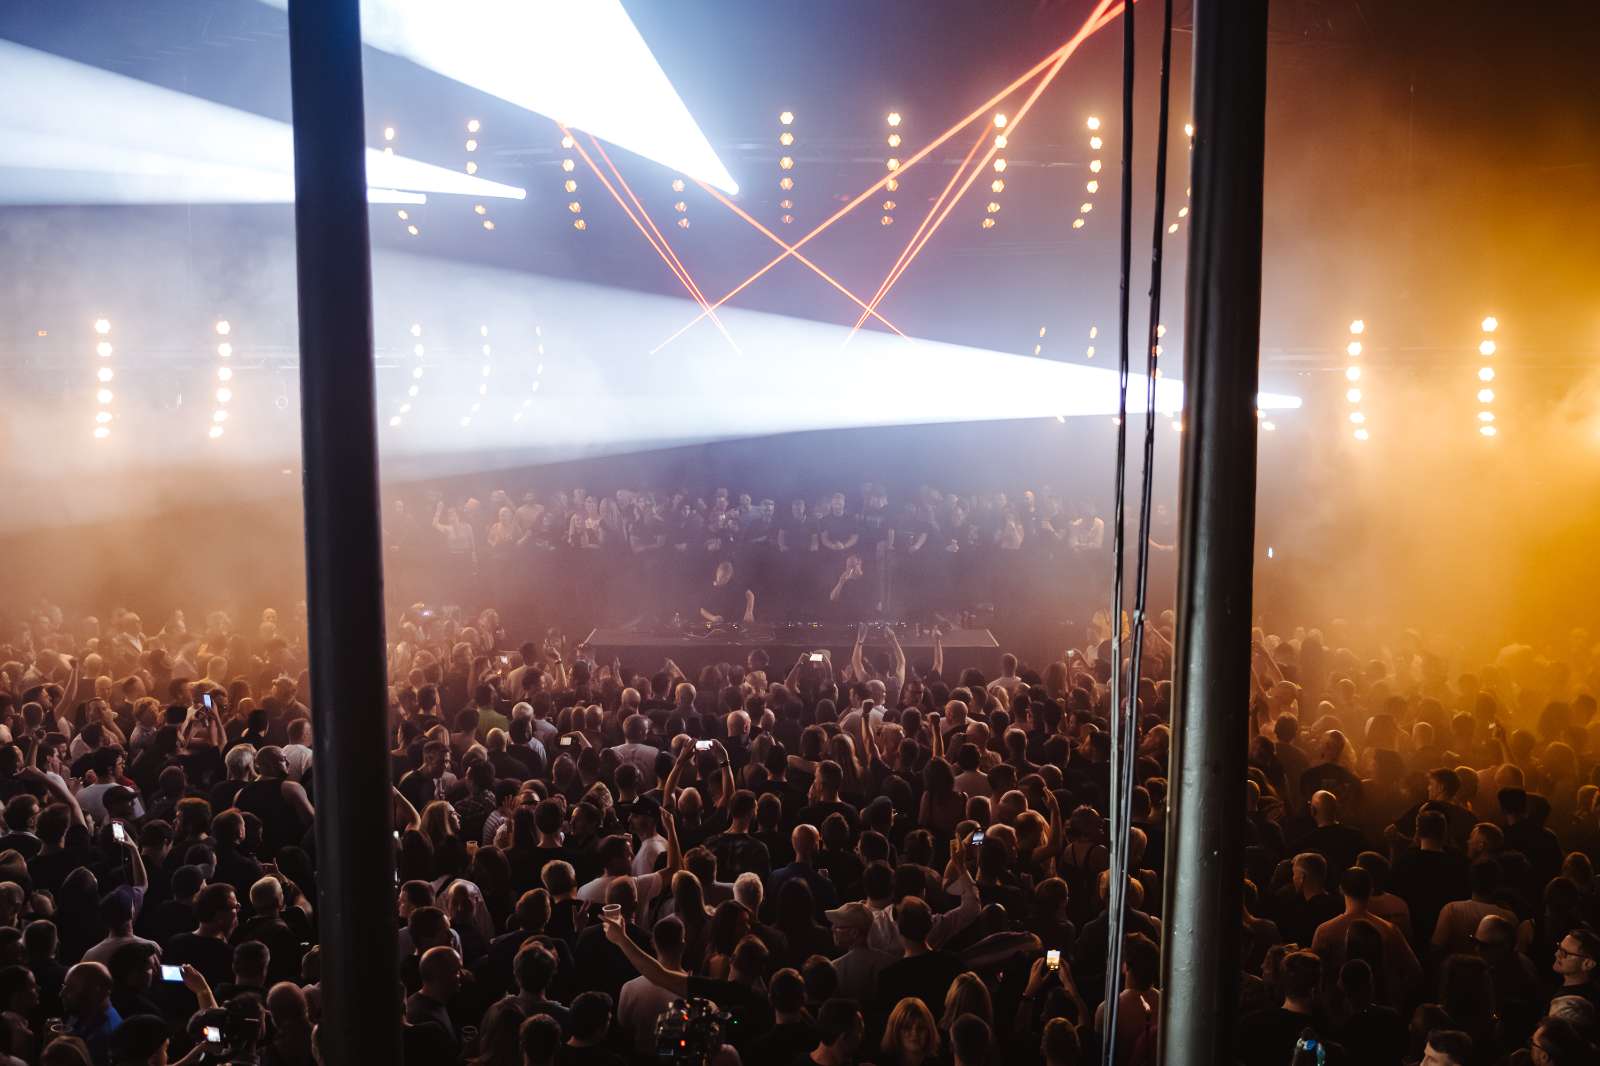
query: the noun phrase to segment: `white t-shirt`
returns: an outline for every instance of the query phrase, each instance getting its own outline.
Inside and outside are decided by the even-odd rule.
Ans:
[[[638,900],[638,913],[635,921],[642,923],[646,920],[651,902],[666,889],[666,875],[659,871],[633,878]],[[577,892],[577,898],[582,902],[594,905],[603,905],[609,885],[618,878],[614,875],[604,874],[580,887]]]
[[[287,776],[292,780],[299,781],[312,762],[313,754],[313,749],[309,746],[298,744],[288,744],[281,749],[285,760]]]
[[[97,784],[85,787],[77,793],[76,798],[85,815],[97,826],[105,823],[108,819],[103,798],[106,792],[118,784],[113,782]],[[133,817],[137,819],[142,818],[145,812],[140,799],[136,794],[132,802]]]

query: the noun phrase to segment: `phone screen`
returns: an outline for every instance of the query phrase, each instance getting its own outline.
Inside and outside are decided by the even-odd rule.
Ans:
[[[970,843],[974,846],[980,846],[984,843],[986,836],[985,831],[979,830],[972,834]]]
[[[183,980],[181,967],[173,965],[166,965],[164,964],[160,966],[162,980],[169,982],[180,982]]]
[[[809,657],[809,661],[815,663],[820,663],[825,661],[825,656],[821,653],[811,653]]]
[[[713,747],[713,742],[709,740],[699,740],[695,742],[695,751],[710,751]]]
[[[204,1026],[203,1031],[204,1038],[208,1043],[219,1044],[222,1042],[222,1035],[220,1029],[215,1026]]]
[[[114,839],[121,844],[127,842],[127,834],[123,825],[118,822],[112,822],[112,831]]]
[[[214,710],[213,695],[209,692],[207,692],[202,695],[202,702],[206,710],[210,711]]]
[[[573,738],[569,736],[560,738],[559,745],[562,747],[570,747],[573,743]]]
[[[1059,970],[1060,962],[1060,950],[1052,949],[1047,952],[1046,959],[1047,967],[1052,970]]]

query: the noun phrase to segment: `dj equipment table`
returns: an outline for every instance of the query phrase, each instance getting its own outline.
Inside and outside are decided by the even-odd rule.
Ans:
[[[847,664],[856,639],[856,626],[818,623],[786,623],[774,625],[696,627],[687,631],[594,629],[585,641],[596,661],[605,662],[615,657],[636,671],[657,669],[662,659],[671,658],[690,675],[701,667],[720,662],[742,662],[752,649],[766,650],[780,677],[802,652],[828,650],[837,669]],[[973,666],[990,678],[998,676],[1001,652],[997,641],[988,629],[955,629],[944,634],[944,676],[950,678]],[[924,667],[931,663],[933,644],[931,632],[924,627],[896,626],[895,631],[910,664]],[[869,656],[888,650],[886,637],[877,626],[869,631],[864,651]]]

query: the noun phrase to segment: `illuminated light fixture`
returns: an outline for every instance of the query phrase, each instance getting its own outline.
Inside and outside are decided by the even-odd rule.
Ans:
[[[1093,205],[1091,202],[1085,202],[1080,205],[1080,214],[1087,214],[1092,211]]]
[[[1087,128],[1091,131],[1098,131],[1101,126],[1101,120],[1095,116],[1091,116],[1087,119],[1086,124]]]
[[[396,131],[393,126],[388,126],[384,128],[383,137],[385,141],[392,141],[395,139]]]
[[[682,178],[676,178],[671,183],[671,187],[674,192],[682,192],[685,188],[685,184]]]
[[[107,411],[100,411],[96,413],[95,419],[96,423],[102,424],[109,423],[113,416]]]
[[[1364,427],[1358,427],[1353,434],[1354,438],[1359,441],[1367,441],[1370,435],[1368,430]]]
[[[1046,336],[1047,330],[1045,326],[1041,326],[1039,330],[1038,336],[1042,338]]]
[[[1098,192],[1099,184],[1098,180],[1091,180],[1086,183],[1086,192],[1093,194]]]
[[[992,218],[986,217],[981,220],[981,228],[986,229],[991,229],[995,227],[995,220]]]
[[[97,355],[102,358],[109,358],[113,353],[113,347],[108,341],[100,341],[96,346]]]
[[[420,323],[414,323],[409,330],[410,334],[415,337],[419,337],[422,335],[423,329]]]
[[[1358,410],[1350,413],[1349,418],[1349,422],[1356,424],[1362,424],[1366,422],[1366,417],[1364,413]]]
[[[1498,328],[1498,321],[1496,317],[1492,316],[1488,316],[1483,319],[1481,325],[1481,330],[1486,333],[1492,333]]]
[[[1089,330],[1089,334],[1090,339],[1095,339],[1097,336],[1098,330],[1097,326],[1091,326]]]
[[[791,170],[794,166],[794,159],[789,156],[780,157],[779,164],[780,168],[784,170]]]
[[[1365,322],[1361,319],[1356,319],[1351,322],[1349,326],[1349,332],[1354,335],[1359,335],[1365,332]]]
[[[216,389],[215,397],[219,403],[226,403],[231,401],[232,397],[231,389],[224,387]]]
[[[993,123],[996,128],[1005,128],[1007,124],[1007,117],[1004,113],[994,115]]]
[[[1495,371],[1490,367],[1484,366],[1478,372],[1478,377],[1480,381],[1487,382],[1493,381],[1495,377]]]
[[[991,190],[996,193],[1003,192],[1005,188],[1005,183],[1003,179],[996,178],[991,184]]]
[[[482,204],[476,204],[473,209],[475,214],[482,216],[487,213],[487,208]]]
[[[687,218],[681,218],[677,220],[678,227],[684,229],[690,228],[690,220]]]
[[[1178,217],[1181,218],[1187,217],[1189,209],[1186,206],[1179,209],[1178,213]]]
[[[481,122],[477,119],[470,119],[467,123],[466,128],[469,133],[475,133],[479,132],[481,128]]]
[[[1494,390],[1489,388],[1483,388],[1478,391],[1477,398],[1479,402],[1485,404],[1492,403],[1495,398]]]
[[[791,125],[794,121],[794,114],[789,111],[782,111],[779,116],[779,121],[783,126]]]
[[[1363,351],[1362,342],[1353,340],[1348,343],[1346,347],[1347,354],[1352,357],[1357,357],[1361,355]]]
[[[1498,319],[1491,315],[1481,319],[1480,327],[1484,335],[1478,346],[1479,354],[1486,362],[1477,371],[1478,383],[1485,385],[1496,380],[1496,371],[1487,361],[1497,352],[1497,345],[1490,335],[1498,329]],[[1480,422],[1479,431],[1485,438],[1496,435],[1496,428],[1491,424],[1494,420],[1493,413],[1485,409],[1479,412],[1478,417]],[[1478,403],[1486,409],[1495,399],[1495,390],[1484,386],[1477,391]]]
[[[779,202],[780,208],[787,210],[792,209],[793,205],[793,201],[789,199],[784,199]]]
[[[780,188],[786,191],[792,190],[794,187],[794,183],[793,179],[786,176],[780,180],[779,185]]]
[[[1007,166],[1006,160],[1003,158],[994,159],[993,168],[996,172],[1004,172]]]
[[[212,417],[214,422],[225,422],[228,417],[228,411],[219,409],[213,413]]]
[[[897,148],[901,145],[902,141],[901,135],[897,133],[892,133],[885,139],[889,147],[893,148]]]
[[[1072,229],[1082,229],[1085,225],[1085,219],[1081,216],[1073,219],[1072,224]]]
[[[564,183],[564,190],[569,194],[577,191],[577,181],[572,179],[567,179]]]
[[[233,376],[233,372],[231,368],[225,366],[218,369],[217,374],[218,379],[224,381],[229,381]]]
[[[894,127],[899,126],[902,120],[902,115],[898,112],[890,112],[886,117],[886,121],[889,126]]]
[[[1345,375],[1348,381],[1355,382],[1360,380],[1362,375],[1362,371],[1360,367],[1356,366],[1351,366],[1346,368]]]
[[[1263,420],[1260,427],[1262,430],[1270,432],[1275,431],[1276,427],[1275,423],[1269,420]]]
[[[294,198],[293,133],[290,124],[8,42],[0,42],[0,65],[14,86],[28,86],[28,92],[8,92],[0,105],[0,203],[290,203]],[[370,147],[364,156],[370,199],[383,200],[382,189],[523,199],[523,189],[468,177],[449,169]]]
[[[114,398],[113,392],[110,389],[102,388],[96,391],[96,399],[99,404],[104,405],[110,404]]]
[[[561,138],[561,147],[566,150],[570,150],[574,148],[575,142],[574,138],[568,133]]]
[[[1493,437],[1497,435],[1497,430],[1495,426],[1491,424],[1486,424],[1479,427],[1480,434],[1486,437]]]
[[[562,161],[561,166],[564,172],[572,172],[575,168],[575,162],[572,158],[567,158]]]
[[[675,210],[679,212],[685,212],[687,209],[686,201],[679,200],[673,205]]]
[[[880,225],[884,226],[888,226],[892,224],[894,220],[891,215],[886,214],[881,216],[880,221]]]
[[[794,220],[794,215],[785,213],[787,214],[782,215],[780,220],[784,225],[792,224]]]
[[[217,345],[216,351],[219,357],[225,359],[231,358],[233,354],[233,348],[230,342],[222,342]]]
[[[892,193],[897,192],[899,187],[898,180],[891,178],[886,181],[884,186],[887,191]]]
[[[224,427],[219,424],[213,424],[208,431],[208,436],[212,439],[220,438],[224,433]]]
[[[1362,394],[1360,388],[1352,388],[1347,390],[1346,397],[1347,401],[1353,404],[1359,404],[1362,398]]]
[[[402,208],[397,210],[397,215],[400,220],[405,221],[409,220],[409,213]]]
[[[508,0],[457,0],[447,5],[417,3],[413,0],[360,0],[359,15],[363,42],[482,92],[560,122],[736,195],[738,188],[627,13],[622,0],[584,0],[580,3],[521,3]],[[289,0],[262,0],[284,10]]]
[[[215,330],[218,335],[227,336],[231,331],[231,324],[226,320],[220,320],[215,325]]]
[[[1157,338],[1164,338],[1167,332],[1165,325],[1158,323],[1156,334]]]
[[[900,163],[898,159],[891,157],[886,162],[886,168],[891,171],[896,171],[899,167]]]
[[[571,201],[566,205],[569,212],[576,214],[581,212],[582,209],[580,201]]]
[[[1176,233],[1179,227],[1178,223],[1174,222],[1168,226],[1167,232],[1170,234]]]
[[[478,163],[469,160],[465,166],[466,172],[470,175],[476,175],[478,168]]]
[[[988,213],[992,214],[997,212],[1001,209],[1001,205],[997,201],[992,201],[987,204],[986,209]]]
[[[1100,173],[1103,167],[1102,161],[1098,159],[1092,159],[1089,165],[1090,172],[1096,174]]]
[[[468,152],[475,152],[478,147],[478,143],[476,139],[468,139],[465,143],[465,150]]]
[[[785,131],[780,134],[779,141],[780,145],[784,147],[791,146],[794,142],[794,136],[790,131]]]
[[[114,372],[112,368],[108,366],[101,366],[97,372],[97,379],[101,382],[110,382],[114,376]]]
[[[1185,123],[1184,130],[1186,136],[1192,138],[1195,133],[1195,126],[1191,123]]]
[[[484,219],[482,223],[483,229],[491,231],[495,229],[495,224],[493,220],[489,219]]]
[[[587,223],[585,219],[580,218],[575,220],[573,224],[575,229],[582,231],[587,230]]]
[[[1483,339],[1479,345],[1479,351],[1482,356],[1491,356],[1496,353],[1497,347],[1496,342],[1490,339]]]
[[[896,205],[895,201],[891,200],[884,201],[882,206],[885,211],[892,211],[895,209]]]
[[[1091,150],[1098,151],[1102,149],[1103,145],[1103,140],[1098,136],[1092,136],[1089,141],[1089,143]]]
[[[1086,348],[1086,357],[1091,359],[1095,357],[1096,351],[1095,346],[1091,345]]]
[[[419,235],[419,229],[415,224],[407,226],[407,230],[410,235],[415,237]]]
[[[108,335],[111,329],[111,323],[106,318],[99,318],[94,323],[94,329],[96,333],[103,336]]]
[[[995,136],[994,143],[996,148],[1001,149],[1008,147],[1008,138],[1003,134]]]
[[[1490,423],[1495,421],[1495,415],[1492,411],[1484,410],[1478,413],[1478,421],[1486,423]]]

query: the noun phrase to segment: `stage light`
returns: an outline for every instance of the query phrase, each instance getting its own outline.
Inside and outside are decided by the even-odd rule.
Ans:
[[[412,237],[418,236],[420,231],[415,224],[407,226],[407,231]]]
[[[1346,397],[1347,401],[1352,404],[1359,404],[1362,399],[1362,391],[1358,388],[1352,388],[1347,390]]]
[[[1347,354],[1352,357],[1359,357],[1363,351],[1363,347],[1361,341],[1349,341],[1346,347]]]
[[[1479,428],[1480,434],[1486,437],[1493,437],[1497,435],[1497,428],[1493,425],[1486,424]]]
[[[0,70],[5,68],[10,86],[29,86],[28,92],[13,91],[0,98],[0,198],[13,203],[289,203],[294,195],[293,134],[290,124],[8,42],[0,42]],[[365,165],[370,189],[522,198],[524,190],[466,177],[452,170],[373,148],[366,150]]]
[[[103,405],[110,404],[114,398],[113,392],[110,389],[102,388],[96,391],[96,399],[98,403]]]
[[[684,229],[690,228],[690,220],[687,218],[681,218],[677,220],[678,227]]]
[[[1188,211],[1190,209],[1186,206],[1179,209],[1178,214],[1178,218],[1183,218],[1187,217]]]
[[[898,112],[890,112],[886,117],[886,121],[889,126],[894,127],[899,126],[902,120],[902,115]]]
[[[224,433],[224,427],[219,424],[213,424],[208,431],[208,436],[212,439],[220,438]]]
[[[401,425],[402,420],[400,416],[396,415],[391,417],[388,422],[389,427],[397,427]]]
[[[414,379],[421,379],[424,375],[424,368],[421,366],[413,368],[412,375]],[[420,350],[415,353],[419,359],[423,354]]]
[[[1356,366],[1351,366],[1346,368],[1345,375],[1348,381],[1355,382],[1361,379],[1362,372],[1360,367]]]
[[[215,396],[216,400],[220,403],[227,403],[231,401],[232,397],[231,389],[224,387],[216,389]]]
[[[1086,191],[1090,194],[1097,193],[1099,186],[1098,180],[1091,180],[1086,183]]]
[[[383,132],[384,141],[393,141],[395,138],[396,132],[394,127],[388,125]]]
[[[108,437],[110,432],[108,427],[104,425],[98,425],[93,431],[93,436],[97,439],[104,439]]]
[[[97,412],[95,416],[96,423],[102,424],[109,423],[112,419],[111,412],[102,410]]]
[[[231,368],[224,366],[217,369],[217,376],[219,380],[228,381],[233,377],[233,372]]]
[[[1495,372],[1492,367],[1487,367],[1480,368],[1478,375],[1479,381],[1490,382],[1494,380],[1495,376]]]
[[[478,168],[478,163],[469,160],[466,164],[465,167],[466,172],[470,175],[476,175]]]
[[[409,220],[409,213],[403,209],[397,209],[397,215],[400,220],[405,221]]]
[[[892,157],[886,161],[886,168],[891,171],[897,170],[899,166],[899,159]]]
[[[102,341],[97,344],[96,349],[97,355],[102,358],[107,358],[111,356],[113,352],[113,346],[108,342]]]
[[[1174,222],[1168,226],[1167,231],[1170,235],[1176,233],[1179,227],[1178,223]]]
[[[794,165],[794,159],[789,156],[784,156],[779,159],[779,165],[781,169],[786,170],[792,169]]]
[[[213,421],[218,423],[225,422],[228,417],[228,412],[223,409],[214,410],[212,417]]]
[[[482,225],[485,230],[491,231],[495,229],[495,224],[493,220],[487,219],[483,219]]]
[[[1497,350],[1497,346],[1495,341],[1489,339],[1485,339],[1479,343],[1479,351],[1482,356],[1493,356]]]
[[[585,219],[580,218],[575,220],[573,224],[575,229],[582,231],[587,230],[587,223]]]
[[[581,202],[577,201],[571,201],[566,205],[569,212],[576,214],[582,211]]]
[[[794,183],[793,179],[786,176],[779,181],[779,186],[782,190],[787,191],[794,189]]]
[[[781,209],[788,210],[793,208],[793,201],[789,199],[785,199],[778,202]]]
[[[563,160],[561,165],[563,170],[567,172],[572,172],[575,168],[575,161],[569,157]]]
[[[226,320],[219,320],[215,325],[215,330],[217,334],[225,336],[231,332],[231,324]]]
[[[467,122],[467,131],[474,134],[480,131],[481,127],[480,121],[476,119],[472,119]]]
[[[1162,324],[1158,323],[1156,331],[1156,335],[1158,338],[1162,338],[1166,335],[1167,331],[1166,327]]]
[[[1046,326],[1041,326],[1039,330],[1038,336],[1042,338],[1046,336]]]
[[[1095,346],[1091,345],[1086,348],[1086,357],[1091,359],[1095,357],[1096,351]]]
[[[1002,192],[1004,190],[1005,186],[1004,180],[996,178],[991,184],[991,190],[996,193]]]
[[[1004,128],[1007,124],[1007,116],[1003,113],[994,115],[993,123],[996,128]]]
[[[1092,136],[1089,140],[1089,145],[1092,150],[1097,151],[1102,150],[1103,144],[1102,138],[1098,136]]]
[[[996,136],[994,140],[995,147],[998,149],[1005,149],[1008,145],[1008,138],[1003,134]]]
[[[230,342],[223,342],[218,344],[216,349],[218,356],[224,359],[232,358],[233,352],[233,348]]]
[[[898,191],[899,185],[897,179],[890,178],[885,182],[884,187],[888,192],[893,193]]]
[[[1489,423],[1495,421],[1495,415],[1492,411],[1484,410],[1478,413],[1478,419],[1480,422]]]
[[[1085,223],[1085,219],[1081,216],[1073,219],[1072,224],[1072,229],[1079,229],[1084,228]]]
[[[110,334],[111,326],[109,320],[102,318],[94,321],[94,329],[97,334],[104,335]]]
[[[1360,427],[1355,430],[1353,434],[1354,438],[1359,441],[1367,441],[1369,438],[1369,431],[1364,427]]]
[[[885,200],[882,206],[885,211],[893,211],[896,206],[896,202],[892,200]]]
[[[1366,420],[1366,415],[1362,412],[1358,410],[1350,413],[1348,417],[1350,422],[1356,424],[1363,424]]]
[[[1498,326],[1497,318],[1493,316],[1489,316],[1482,319],[1481,328],[1483,332],[1488,333],[1494,332]]]
[[[880,217],[880,225],[885,226],[890,226],[893,222],[893,217],[887,214]]]
[[[1096,174],[1100,173],[1103,167],[1102,161],[1098,159],[1092,159],[1089,165],[1090,172]]]
[[[995,201],[990,201],[986,207],[987,212],[991,214],[998,212],[1001,209],[1001,205]]]
[[[97,379],[101,382],[110,382],[114,376],[114,372],[111,367],[103,366],[97,370]]]
[[[685,188],[685,184],[682,178],[676,178],[671,183],[671,187],[674,192],[683,192]]]
[[[475,214],[482,216],[486,214],[487,210],[484,204],[476,204],[473,209]]]
[[[784,147],[790,147],[794,142],[794,136],[791,132],[785,131],[780,134],[779,141],[780,145]]]
[[[1005,172],[1007,165],[1005,158],[996,158],[993,163],[993,169],[997,172]]]
[[[784,225],[792,224],[794,220],[794,216],[787,213],[781,216],[780,220]]]
[[[1270,432],[1275,431],[1276,427],[1275,423],[1269,420],[1263,420],[1261,423],[1261,429]]]
[[[1087,214],[1091,212],[1093,207],[1092,203],[1088,202],[1083,202],[1080,206],[1080,214]]]
[[[779,114],[779,123],[786,126],[792,124],[795,116],[791,111],[784,111]]]
[[[1090,116],[1087,120],[1086,124],[1088,129],[1091,131],[1098,131],[1101,126],[1101,120],[1095,116]]]
[[[1478,391],[1477,396],[1478,401],[1483,404],[1493,403],[1495,396],[1494,389],[1484,388]]]
[[[465,143],[465,150],[468,152],[475,152],[478,147],[478,143],[476,139],[468,139]]]
[[[1356,319],[1351,322],[1349,326],[1349,332],[1354,335],[1359,335],[1365,332],[1365,322],[1361,319]]]
[[[902,144],[902,137],[897,133],[892,133],[887,137],[886,141],[889,147],[893,148],[897,148]]]

